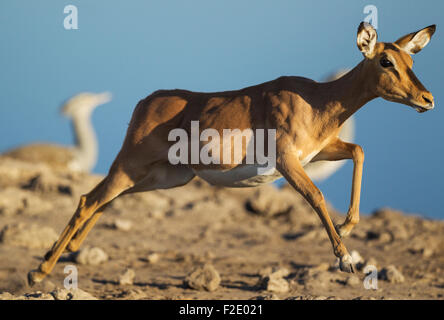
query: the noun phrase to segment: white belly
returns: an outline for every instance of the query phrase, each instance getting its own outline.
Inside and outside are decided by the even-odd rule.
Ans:
[[[204,180],[213,185],[229,187],[253,187],[272,182],[282,177],[282,176],[274,167],[266,174],[258,174],[258,170],[259,166],[255,165],[243,165],[230,170],[193,170],[195,174]]]
[[[319,152],[319,150],[316,150],[312,152],[305,157],[306,158],[300,159],[300,162],[303,167],[309,163],[310,163],[310,162]]]
[[[255,165],[242,165],[230,170],[193,170],[195,174],[204,180],[213,185],[229,187],[253,187],[272,182],[282,177],[282,176],[274,167],[266,174],[258,174],[258,170],[259,166],[254,164]],[[317,149],[300,160],[302,166],[307,165],[319,152]]]

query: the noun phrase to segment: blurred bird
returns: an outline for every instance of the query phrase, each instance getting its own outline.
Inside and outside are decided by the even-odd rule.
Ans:
[[[98,144],[96,136],[91,120],[91,114],[96,107],[111,101],[111,93],[105,92],[97,94],[85,92],[75,95],[62,105],[61,111],[63,115],[69,118],[72,124],[75,141],[75,146],[64,146],[47,143],[37,143],[23,146],[4,152],[2,156],[29,162],[42,162],[54,168],[85,172],[90,172],[94,167],[97,161],[98,153]]]
[[[340,161],[319,161],[308,164],[304,166],[304,170],[311,179],[316,181],[320,181],[324,180],[330,176],[346,163],[344,159]],[[339,134],[340,139],[347,142],[353,142],[354,136],[354,132],[355,122],[353,116],[344,123],[341,130]],[[341,69],[331,74],[325,78],[326,82],[337,80],[350,71],[350,69]]]

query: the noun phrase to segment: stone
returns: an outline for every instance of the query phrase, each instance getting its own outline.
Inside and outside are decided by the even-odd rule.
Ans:
[[[264,285],[265,290],[272,292],[280,293],[284,293],[289,291],[289,285],[288,281],[283,278],[271,278],[267,277],[264,281],[265,287]]]
[[[431,257],[434,253],[433,243],[432,245],[429,241],[429,243],[419,242],[415,242],[409,249],[410,252],[414,254],[419,254],[423,256],[425,258],[427,258]]]
[[[122,285],[132,285],[134,282],[135,275],[135,271],[132,269],[127,269],[119,278],[119,284]]]
[[[331,267],[329,263],[325,262],[324,262],[314,267],[315,270],[322,271],[328,271],[330,268]],[[339,263],[338,264],[339,266]]]
[[[120,294],[119,294],[118,298],[128,300],[138,300],[143,299],[147,297],[146,293],[139,289],[129,289],[131,290],[124,291]],[[110,298],[112,298],[111,296]]]
[[[42,291],[36,291],[38,292],[31,293],[27,293],[23,295],[19,296],[16,296],[8,292],[1,293],[0,296],[0,300],[54,300],[54,298],[51,294],[45,293],[40,292]]]
[[[289,275],[289,271],[287,268],[275,267],[267,267],[259,271],[259,275],[263,278],[267,277],[280,278],[285,277]]]
[[[160,259],[160,255],[157,253],[150,253],[149,255],[148,253],[147,259],[146,257],[148,263],[153,264],[157,263]]]
[[[251,211],[259,215],[271,217],[282,214],[289,213],[293,207],[294,203],[293,202],[295,197],[291,193],[292,197],[288,196],[289,192],[284,191],[280,191],[272,186],[263,186],[255,191],[254,194],[247,199],[247,208]]]
[[[317,241],[323,241],[328,240],[328,236],[324,228],[320,228],[318,227],[313,229],[306,232],[297,238],[298,241],[308,242]]]
[[[387,220],[397,219],[403,216],[403,213],[400,211],[385,207],[377,209],[372,213],[372,218],[376,218],[380,219]]]
[[[405,240],[409,239],[409,234],[405,226],[401,225],[392,225],[390,229],[391,236],[392,236],[394,240]]]
[[[74,261],[79,264],[86,265],[98,265],[108,260],[108,256],[101,248],[95,247],[85,247],[78,252],[74,254]]]
[[[277,295],[273,294],[268,294],[264,295],[256,296],[250,299],[251,300],[280,300],[280,299]]]
[[[2,292],[4,293],[0,293],[0,300],[16,300],[16,297],[12,294],[8,292]]]
[[[212,291],[216,290],[219,286],[221,280],[219,274],[212,264],[207,264],[203,265],[205,266],[199,267],[194,270],[186,277],[185,282],[186,285],[193,289],[200,290]]]
[[[54,300],[54,298],[51,294],[47,293],[43,293],[39,291],[38,291],[34,293],[25,294],[22,296],[18,297],[19,300]]]
[[[206,251],[204,254],[204,259],[209,260],[211,260],[215,258],[217,256],[211,251]]]
[[[302,296],[296,296],[287,298],[286,300],[334,300],[337,298],[332,296],[331,297],[321,296],[308,295],[304,295]]]
[[[195,256],[192,254],[177,253],[176,255],[175,253],[175,260],[178,262],[186,263],[187,264],[191,263],[195,260]]]
[[[421,253],[424,258],[428,258],[432,256],[434,254],[434,250],[431,248],[426,247],[421,250]]]
[[[324,289],[328,287],[328,285],[336,281],[341,280],[342,273],[335,273],[328,271],[319,270],[316,268],[303,268],[305,269],[298,270],[295,276],[295,281],[300,284],[303,285],[306,290]]]
[[[39,215],[41,213],[49,211],[53,209],[52,203],[41,199],[29,191],[20,189],[18,188],[10,187],[0,191],[0,215],[11,216],[17,214],[23,214],[31,216]]]
[[[397,270],[395,266],[391,265],[381,270],[380,275],[382,280],[386,280],[390,282],[391,283],[401,283],[405,281],[405,279],[401,272],[398,270]]]
[[[27,293],[23,295],[19,296],[15,296],[7,292],[0,294],[0,300],[98,300],[94,296],[80,289],[72,289],[68,290],[64,288],[62,289],[56,289],[49,293],[44,293],[40,291],[37,291],[33,293]]]
[[[259,286],[268,291],[273,292],[281,293],[288,292],[290,288],[288,281],[283,278],[289,275],[289,270],[285,268],[276,267],[270,268],[272,267],[268,267],[262,270],[258,273],[261,275],[261,279],[259,281]]]
[[[349,276],[348,276],[345,282],[346,285],[354,287],[360,285],[361,283],[360,279],[355,275],[351,275]]]
[[[51,247],[54,242],[58,239],[58,235],[52,228],[39,226],[34,224],[30,225],[26,225],[22,223],[17,224],[13,224],[5,226],[0,233],[0,242],[4,244],[19,246],[25,247],[31,249],[38,249],[47,248]]]
[[[63,289],[58,289],[51,292],[51,294],[54,298],[56,300],[97,300],[97,298],[96,298],[90,294],[78,288],[77,289],[73,289],[67,290],[69,289],[61,288]]]
[[[350,256],[351,254],[353,264],[357,265],[360,264],[364,263],[364,258],[360,255],[358,251],[354,250],[353,249],[350,253]]]
[[[378,264],[375,258],[371,257],[370,257],[364,264],[362,268],[362,269],[365,273],[365,268],[366,270],[368,266],[372,266],[376,268],[378,267]]]
[[[165,211],[157,209],[158,210],[154,209],[154,210],[149,211],[148,215],[150,216],[148,217],[158,220],[163,219],[165,217],[166,213]]]
[[[115,219],[115,220],[112,224],[112,228],[113,228],[117,230],[128,231],[132,228],[132,221],[123,219]]]
[[[383,232],[379,234],[378,241],[381,243],[388,243],[392,241],[393,239],[392,235],[388,232]]]
[[[30,179],[24,184],[22,186],[24,189],[31,190],[35,192],[48,193],[57,193],[69,195],[73,195],[73,189],[71,185],[71,181],[65,178],[58,175],[51,171],[45,170],[34,176]]]
[[[270,266],[268,267],[266,267],[260,270],[258,273],[261,277],[262,278],[266,277],[267,276],[273,272],[273,268]]]

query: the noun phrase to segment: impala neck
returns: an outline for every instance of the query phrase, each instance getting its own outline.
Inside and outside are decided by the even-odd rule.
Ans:
[[[353,69],[342,77],[334,81],[320,84],[324,93],[326,92],[324,103],[326,110],[332,118],[336,118],[339,122],[340,125],[356,112],[364,105],[368,102],[377,97],[369,88],[368,83],[369,78],[366,74],[365,65],[365,59]]]

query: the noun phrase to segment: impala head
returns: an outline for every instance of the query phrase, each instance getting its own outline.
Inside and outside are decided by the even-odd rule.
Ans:
[[[62,107],[61,112],[66,116],[72,118],[78,116],[89,116],[92,111],[98,106],[106,103],[111,100],[111,92],[105,92],[97,94],[93,93],[84,92],[76,95],[69,99]]]
[[[434,100],[432,94],[425,88],[412,71],[413,61],[411,55],[415,54],[427,45],[435,31],[436,26],[432,25],[416,32],[411,33],[404,36],[392,43],[377,42],[377,34],[375,29],[368,23],[362,22],[359,26],[357,36],[357,44],[359,49],[363,54],[365,58],[363,63],[363,67],[368,78],[369,89],[376,95],[390,101],[401,103],[415,108],[419,112],[424,112],[434,108]]]

